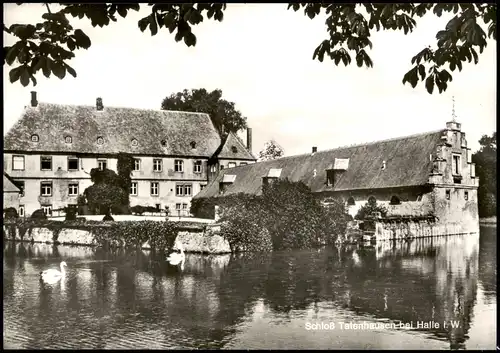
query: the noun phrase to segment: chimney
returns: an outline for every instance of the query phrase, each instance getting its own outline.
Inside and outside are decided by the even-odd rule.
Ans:
[[[247,148],[251,153],[252,149],[252,130],[251,128],[247,128]]]
[[[317,152],[317,148],[318,147],[314,146],[312,148],[312,154],[316,153]]]
[[[102,98],[98,97],[96,100],[96,108],[98,111],[102,111],[103,109],[103,105]]]
[[[31,91],[31,106],[33,107],[37,107],[38,103],[37,98],[37,92],[35,91]]]

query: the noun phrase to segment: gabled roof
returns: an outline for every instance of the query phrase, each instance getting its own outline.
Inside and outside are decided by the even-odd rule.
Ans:
[[[212,159],[239,159],[250,160],[255,161],[256,159],[251,152],[247,149],[245,145],[238,136],[231,132],[224,138],[224,140],[220,146],[215,152],[212,157]]]
[[[3,175],[3,192],[15,192],[20,193],[21,191],[18,186],[16,186],[12,180],[8,175],[8,174],[4,172]]]
[[[239,193],[246,193],[259,195],[262,191],[262,176],[267,175],[271,169],[282,169],[280,178],[287,178],[292,181],[301,181],[310,187],[313,192],[334,191],[342,191],[360,189],[374,189],[422,185],[427,184],[432,167],[431,154],[434,159],[437,145],[441,144],[441,138],[446,130],[432,132],[387,140],[317,152],[313,154],[306,154],[281,158],[228,169],[221,170],[215,180],[194,197],[198,198],[219,196],[218,182],[227,174],[237,175],[235,182],[228,186],[224,195]],[[328,186],[326,171],[335,163],[335,159],[348,159],[349,163],[347,170],[343,171],[335,187]],[[383,161],[386,161],[386,168],[382,169]]]
[[[124,152],[135,154],[197,156],[210,157],[220,145],[221,140],[208,115],[203,113],[109,107],[105,106],[102,111],[98,111],[95,106],[85,106],[39,103],[37,107],[26,107],[21,117],[4,138],[4,150],[9,150],[51,152],[49,151],[84,153],[113,153]],[[32,142],[30,137],[36,133],[39,137],[39,142]],[[73,139],[71,143],[64,142],[67,135]],[[98,137],[103,137],[104,144],[97,144]],[[194,140],[195,148],[190,145]],[[131,141],[136,139],[137,145]],[[164,146],[161,141],[166,141]]]

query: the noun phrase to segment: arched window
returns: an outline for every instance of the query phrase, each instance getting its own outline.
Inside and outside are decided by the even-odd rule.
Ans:
[[[138,140],[134,138],[134,139],[131,140],[131,145],[135,147],[136,146],[138,146]]]
[[[97,140],[97,144],[101,145],[104,144],[104,140],[103,137],[98,137]]]
[[[164,147],[166,147],[167,143],[168,142],[164,139],[162,140],[161,141],[161,145]]]
[[[66,136],[65,138],[65,142],[68,143],[72,143],[72,137],[70,136]]]
[[[398,197],[394,195],[391,197],[390,204],[393,205],[397,205],[401,204],[401,202],[399,198],[400,197]]]
[[[355,201],[353,197],[351,197],[353,196],[349,197],[347,201],[347,205],[350,206],[355,205]]]
[[[195,141],[191,141],[190,145],[192,149],[196,148],[196,142]]]
[[[38,142],[39,140],[39,136],[37,134],[33,134],[31,137],[31,141],[34,142]]]

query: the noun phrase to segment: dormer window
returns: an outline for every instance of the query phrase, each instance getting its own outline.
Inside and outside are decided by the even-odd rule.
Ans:
[[[168,146],[167,145],[167,141],[164,139],[162,140],[161,141],[161,145],[164,147]]]
[[[135,138],[131,140],[131,145],[135,147],[139,145],[138,144],[137,138],[136,140]]]
[[[71,144],[72,142],[72,137],[70,136],[66,136],[65,139],[65,143]]]
[[[219,193],[222,194],[224,193],[229,185],[233,184],[236,178],[236,175],[231,175],[227,174],[223,176],[223,177],[219,184]]]
[[[276,181],[280,178],[282,170],[283,169],[271,168],[270,168],[268,172],[264,177],[263,175],[263,184],[269,184]]]
[[[39,142],[39,136],[37,134],[33,134],[31,137],[31,141],[34,142]]]
[[[191,148],[194,149],[196,148],[196,142],[195,141],[191,141],[190,144]]]
[[[236,146],[232,146],[231,149],[233,153],[237,153],[238,151],[237,147]]]
[[[327,177],[327,181],[326,182],[327,186],[335,186],[337,182],[344,173],[348,168],[349,164],[349,159],[343,158],[335,158],[334,163],[329,166],[326,170]]]
[[[99,145],[103,145],[104,143],[104,138],[102,137],[98,137],[97,140],[97,144]]]

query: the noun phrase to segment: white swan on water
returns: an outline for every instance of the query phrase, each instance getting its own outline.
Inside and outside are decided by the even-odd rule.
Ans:
[[[41,279],[45,282],[50,283],[54,283],[56,282],[65,276],[66,272],[65,267],[67,267],[66,261],[62,261],[60,264],[60,271],[56,269],[50,269],[40,272]]]
[[[167,261],[172,265],[178,265],[180,262],[182,266],[185,259],[184,249],[181,243],[179,241],[178,246],[179,251],[180,249],[180,253],[174,252],[170,254],[167,258]]]

